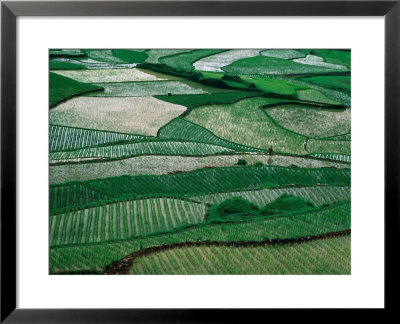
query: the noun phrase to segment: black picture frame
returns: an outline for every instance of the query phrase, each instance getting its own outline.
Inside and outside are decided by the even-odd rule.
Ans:
[[[399,185],[400,175],[399,170],[400,144],[399,140],[400,118],[399,110],[400,98],[400,0],[394,1],[139,1],[69,2],[51,1],[17,2],[5,1],[1,3],[1,318],[1,322],[10,323],[120,323],[137,322],[156,323],[236,322],[243,314],[249,319],[263,314],[267,310],[238,310],[218,309],[214,310],[158,309],[16,309],[17,294],[16,287],[16,165],[17,161],[16,152],[16,39],[17,35],[16,20],[18,16],[384,16],[385,22],[385,203],[385,311],[393,310],[397,307],[396,296],[399,281],[396,267],[390,265],[398,258],[399,218],[400,205]]]

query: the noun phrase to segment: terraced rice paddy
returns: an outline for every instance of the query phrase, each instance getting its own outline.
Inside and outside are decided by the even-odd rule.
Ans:
[[[336,105],[340,104],[340,102],[329,98],[321,92],[317,90],[313,89],[308,89],[306,90],[298,90],[297,92],[297,96],[300,100],[327,104]]]
[[[105,266],[130,254],[149,247],[171,244],[180,242],[213,241],[231,242],[240,241],[261,241],[265,239],[280,239],[298,237],[304,237],[326,233],[347,230],[350,226],[350,204],[347,202],[312,213],[300,214],[289,217],[255,220],[257,221],[216,224],[208,224],[191,227],[172,233],[168,233],[101,244],[80,244],[67,246],[53,247],[50,254],[50,271],[56,273],[80,270],[85,271],[104,271]]]
[[[84,51],[83,50],[75,49],[68,49],[64,50],[60,49],[62,50],[49,50],[49,53],[50,57],[84,57],[85,55]]]
[[[49,51],[50,68],[49,133],[49,268],[50,274],[251,274],[350,274],[351,184],[351,73],[350,50],[287,49],[57,49]]]
[[[104,242],[124,239],[156,233],[167,232],[186,225],[193,224],[197,224],[203,221],[205,213],[205,205],[184,200],[165,198],[156,198],[154,199],[147,199],[126,201],[98,206],[92,208],[80,209],[65,213],[54,215],[50,217],[50,246],[55,245],[57,246],[69,244]]]
[[[63,126],[78,127],[104,131],[119,132],[138,135],[157,135],[159,128],[184,112],[187,108],[182,106],[165,102],[152,97],[141,97],[128,97],[124,98],[118,97],[103,98],[81,97],[72,99],[59,105],[53,109],[50,117],[50,123]],[[108,118],[111,114],[114,118]]]
[[[310,154],[310,156],[318,158],[327,159],[329,159],[335,161],[351,162],[351,155],[336,154],[328,153],[324,154],[318,153],[313,153],[315,154]]]
[[[268,165],[274,165],[292,167],[314,168],[319,167],[324,168],[349,168],[350,156],[315,154],[309,155],[316,158],[283,156],[276,155],[272,157],[262,154],[230,154],[227,155],[193,156],[161,155],[140,155],[133,157],[108,161],[103,157],[96,159],[101,159],[101,161],[94,160],[89,163],[76,163],[77,160],[84,158],[78,158],[59,160],[50,159],[50,184],[57,183],[105,178],[126,175],[153,174],[168,174],[176,172],[187,172],[202,168],[211,168],[232,166],[237,165],[238,159],[245,159],[251,165],[262,163]],[[347,163],[337,163],[332,161],[349,162]],[[54,154],[49,157],[54,158]]]
[[[297,90],[305,89],[304,87],[293,84],[283,80],[276,79],[264,77],[260,78],[251,77],[243,77],[244,80],[254,83],[256,87],[269,93],[273,93],[283,95],[287,95],[297,97]]]
[[[226,140],[244,145],[249,145],[261,149],[268,149],[271,144],[277,152],[297,154],[305,154],[304,144],[305,136],[291,132],[277,125],[261,108],[279,102],[279,99],[273,98],[249,98],[230,105],[214,105],[197,107],[190,112],[184,119],[208,129],[221,138]]]
[[[194,62],[193,65],[196,70],[204,71],[223,72],[221,68],[232,63],[237,60],[244,58],[256,56],[260,53],[260,50],[231,50],[209,56],[200,59]]]
[[[312,77],[308,77],[300,78],[300,80],[319,86],[325,87],[329,89],[343,91],[349,94],[351,90],[351,77],[349,76],[316,76]]]
[[[103,69],[95,70],[90,70],[80,71],[72,70],[60,71],[54,72],[60,75],[73,79],[80,82],[86,83],[117,82],[151,81],[164,80],[151,74],[148,74],[137,69]]]
[[[248,74],[264,75],[299,74],[322,74],[336,71],[338,70],[331,67],[324,67],[304,64],[293,61],[269,56],[260,55],[254,57],[238,60],[227,66],[223,67],[224,72],[247,75]]]
[[[50,161],[61,161],[75,159],[91,158],[112,159],[119,159],[133,156],[146,155],[171,155],[190,156],[213,155],[227,153],[227,154],[235,152],[228,148],[220,146],[204,143],[177,141],[163,141],[158,140],[154,141],[150,141],[136,142],[124,144],[118,144],[85,148],[72,151],[62,151],[50,153]]]
[[[103,91],[104,88],[90,84],[85,84],[62,76],[54,73],[49,73],[49,79],[52,85],[49,92],[49,103],[50,109],[56,105],[74,97],[85,94],[90,92]]]
[[[198,196],[193,196],[192,199],[203,203],[214,204],[223,202],[223,201],[233,197],[241,197],[261,207],[273,201],[283,194],[289,194],[296,197],[301,197],[312,202],[317,206],[319,206],[349,199],[351,194],[350,190],[350,186],[331,186],[327,185],[325,186],[312,186],[296,187],[276,188],[256,190],[247,190],[227,192],[209,194]]]
[[[307,148],[309,153],[318,153],[331,154],[350,155],[351,153],[351,142],[346,140],[347,141],[331,140],[316,140],[312,139],[308,141]]]
[[[324,62],[324,58],[312,55],[308,55],[304,58],[298,58],[293,60],[294,62],[315,66],[317,66],[329,68],[337,70],[348,71],[347,67],[340,65],[329,63]]]
[[[49,134],[49,139],[50,141],[49,146],[50,152],[59,151],[67,151],[79,149],[85,147],[97,146],[112,143],[116,143],[128,141],[139,141],[148,138],[147,136],[136,135],[106,131],[100,131],[96,130],[72,127],[54,125],[50,125]]]
[[[209,130],[196,124],[190,122],[185,119],[181,118],[176,118],[170,122],[160,129],[159,136],[162,138],[197,141],[195,142],[208,143],[225,147],[232,149],[236,151],[251,152],[262,152],[263,150],[248,146],[238,144],[222,139],[215,135]]]
[[[116,198],[120,197],[129,198],[135,197],[180,196],[178,197],[248,189],[255,189],[270,188],[282,186],[308,186],[316,184],[325,185],[345,186],[350,185],[350,170],[344,169],[313,168],[309,169],[272,166],[261,166],[256,165],[244,167],[206,168],[184,173],[177,173],[162,175],[147,175],[125,176],[54,185],[50,185],[50,211],[54,213],[58,210],[76,206],[82,203],[82,197],[75,194],[76,186],[87,188],[94,192],[87,195],[93,203],[102,201],[100,194]]]
[[[260,54],[265,56],[278,58],[283,59],[291,60],[292,59],[300,58],[305,56],[306,55],[300,52],[300,51],[288,49],[282,49],[274,50],[268,49],[270,50],[265,50],[260,53]]]
[[[121,68],[119,69],[133,68],[138,64],[134,63],[120,63],[112,62],[98,61],[90,58],[84,57],[86,58],[59,58],[51,59],[50,64],[54,63],[58,64],[62,63],[63,64],[72,64],[76,66],[80,66],[83,69],[114,69]],[[62,67],[61,70],[65,70]],[[57,68],[57,70],[59,69],[61,68]]]
[[[278,246],[247,247],[203,246],[171,249],[135,259],[131,270],[132,274],[173,274],[178,275],[193,274],[217,274],[221,275],[226,274],[232,275],[249,274],[341,274],[350,274],[350,236],[326,239],[298,244]],[[329,264],[329,272],[323,271]]]
[[[159,63],[159,58],[166,56],[188,52],[191,52],[191,50],[177,49],[152,49],[147,51],[146,50],[148,57],[146,58],[146,62],[151,63]]]
[[[113,51],[111,50],[84,50],[84,52],[90,59],[101,62],[114,63],[125,63],[125,61],[113,55]]]
[[[88,94],[88,96],[103,97],[139,97],[159,95],[166,95],[169,93],[176,95],[179,94],[200,94],[208,92],[200,88],[195,88],[184,82],[178,81],[170,81],[150,82],[152,81],[145,82],[141,82],[137,82],[103,83],[95,83],[95,85],[104,88],[104,92],[96,94]]]
[[[324,85],[320,86],[318,83],[301,81],[304,78],[294,78],[278,76],[274,76],[274,78],[278,78],[297,86],[305,88],[300,92],[300,98],[299,95],[299,91],[297,91],[297,98],[301,100],[309,101],[323,104],[340,105],[346,107],[351,107],[351,99],[348,86],[347,84],[347,89],[338,89],[338,87],[332,87],[332,83],[328,86]],[[337,85],[342,84],[342,81],[334,81],[334,84]],[[318,75],[317,77],[324,77],[322,74],[322,76]],[[348,74],[346,77],[350,77]],[[301,97],[303,95],[303,100]]]
[[[189,109],[198,106],[214,104],[219,104],[234,103],[242,99],[259,96],[258,94],[253,92],[233,91],[223,92],[206,94],[192,95],[157,96],[158,99],[177,104],[185,106]]]
[[[316,138],[325,136],[328,137],[350,132],[351,128],[350,109],[338,111],[320,108],[320,109],[308,106],[299,106],[287,104],[288,105],[275,106],[267,109],[266,112],[278,124],[284,128],[294,131],[296,133],[312,138]],[[296,123],[292,122],[296,119]]]
[[[223,50],[205,49],[199,50],[193,50],[189,52],[179,53],[172,55],[159,58],[159,62],[170,66],[174,68],[183,69],[194,69],[192,64],[198,60],[211,55],[223,52]]]

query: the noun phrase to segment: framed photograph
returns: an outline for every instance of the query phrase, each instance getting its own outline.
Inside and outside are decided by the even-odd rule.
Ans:
[[[6,323],[33,322],[234,322],[242,315],[276,309],[393,309],[393,290],[398,282],[392,262],[399,233],[398,179],[399,151],[399,5],[398,1],[156,1],[30,2],[6,1],[1,4],[2,43],[1,58],[1,321]]]

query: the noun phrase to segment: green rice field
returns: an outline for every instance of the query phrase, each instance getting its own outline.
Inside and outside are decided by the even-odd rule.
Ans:
[[[155,49],[49,49],[49,200],[49,274],[179,275],[351,275],[351,51],[332,49]]]

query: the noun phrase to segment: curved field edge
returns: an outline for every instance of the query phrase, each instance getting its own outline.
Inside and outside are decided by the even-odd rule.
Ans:
[[[307,143],[307,148],[308,154],[312,154],[314,156],[318,156],[315,154],[320,154],[318,157],[325,156],[321,154],[327,154],[327,156],[332,154],[343,155],[351,156],[351,141],[335,140],[332,141],[324,140],[309,139]]]
[[[104,271],[106,266],[118,260],[131,253],[150,247],[181,242],[194,242],[199,240],[224,241],[259,241],[269,239],[280,239],[310,236],[333,232],[350,230],[350,202],[342,202],[321,210],[290,216],[246,222],[215,224],[207,224],[186,228],[175,233],[168,233],[139,238],[104,243],[75,245],[50,248],[50,273],[63,273],[71,271]]]
[[[174,68],[183,69],[194,70],[193,62],[194,63],[202,58],[226,51],[228,50],[206,49],[201,49],[199,50],[193,50],[190,52],[178,53],[162,57],[158,59],[159,62],[173,67]]]
[[[351,155],[342,154],[326,153],[310,153],[308,156],[315,158],[320,158],[324,160],[334,161],[338,161],[342,162],[351,163]]]
[[[105,202],[105,200],[123,198],[131,198],[159,197],[173,195],[182,197],[217,192],[234,191],[242,189],[258,189],[292,185],[292,186],[321,185],[350,185],[351,177],[351,171],[347,169],[311,168],[298,168],[258,165],[244,166],[198,169],[194,171],[162,175],[146,175],[124,176],[103,179],[82,181],[75,181],[67,183],[50,185],[50,213],[65,211],[88,203],[92,204]],[[82,204],[82,192],[88,199]],[[186,186],[181,186],[183,180]]]
[[[122,201],[90,208],[77,210],[61,214],[51,216],[49,225],[50,231],[50,246],[56,246],[87,243],[88,244],[112,241],[150,235],[157,233],[172,232],[179,228],[182,228],[203,222],[206,212],[206,205],[196,202],[182,199],[166,198],[151,198],[145,199]]]
[[[73,157],[66,159],[56,159],[52,160],[51,157],[49,162],[50,166],[71,165],[80,164],[104,163],[111,162],[122,161],[134,158],[147,157],[172,157],[176,156],[184,158],[201,158],[222,156],[227,157],[235,155],[243,155],[247,156],[251,155],[255,157],[263,155],[263,152],[234,151],[228,152],[210,154],[194,155],[189,155],[181,154],[177,155],[161,154],[147,154],[131,155],[113,158],[95,157],[73,158]],[[264,154],[264,156],[269,157],[273,160],[275,158],[296,158],[319,162],[328,162],[335,163],[334,165],[326,166],[321,165],[316,167],[341,168],[351,168],[351,155],[342,155],[350,157],[350,158],[333,158],[333,155],[341,155],[337,153],[310,153],[303,155],[280,153],[275,153],[270,155]],[[273,162],[271,163],[267,162],[268,165],[277,166],[289,166],[289,165]],[[67,153],[71,151],[59,151],[55,152],[50,152],[50,154],[63,152]],[[99,145],[92,148],[106,146],[108,145]],[[192,143],[208,144],[209,143],[193,142]],[[168,141],[170,139],[164,139]],[[188,140],[183,142],[189,142]],[[297,165],[301,167],[303,166]]]
[[[146,52],[148,56],[145,61],[145,62],[150,63],[159,63],[160,58],[176,54],[179,54],[193,51],[190,49],[148,49],[150,50],[146,50]]]
[[[71,162],[67,163],[59,163],[58,160],[50,161],[50,173],[49,171],[50,184],[62,183],[74,181],[82,181],[122,176],[123,175],[156,174],[160,175],[178,172],[190,172],[197,169],[235,166],[240,159],[244,160],[250,165],[264,164],[274,166],[280,166],[309,168],[313,168],[317,167],[338,169],[343,168],[350,168],[349,164],[343,161],[338,161],[309,157],[296,157],[280,155],[273,155],[240,153],[238,154],[228,154],[196,157],[155,155],[144,155],[113,160],[100,160],[82,161],[78,163]]]
[[[274,145],[274,152],[280,153],[299,154],[306,154],[303,146],[306,137],[285,129],[277,125],[269,115],[265,112],[265,108],[272,104],[277,104],[283,101],[276,98],[257,97],[240,100],[233,104],[221,105],[209,105],[201,106],[191,110],[184,118],[209,130],[214,134],[222,139],[243,145],[254,147],[261,149],[268,149],[270,145]]]
[[[350,187],[327,187],[311,186],[310,187],[271,189],[266,189],[258,191],[246,191],[221,194],[208,195],[204,197],[182,198],[167,197],[129,200],[123,200],[84,209],[77,209],[67,212],[50,216],[50,246],[57,246],[86,243],[84,244],[98,243],[151,235],[159,233],[174,232],[184,228],[204,223],[210,223],[208,205],[219,203],[233,197],[241,197],[256,204],[261,208],[277,199],[282,195],[286,194],[311,201],[320,211],[338,202],[350,200]],[[246,221],[256,220],[266,216],[257,215],[246,219]],[[289,214],[285,212],[275,215],[266,217],[281,217]],[[290,211],[291,216],[305,211]]]
[[[302,64],[294,61],[270,56],[260,55],[252,57],[245,58],[235,61],[228,65],[222,68],[223,71],[234,74],[244,74],[267,75],[291,75],[295,74],[298,75],[314,73],[317,74],[325,74],[331,72],[338,72],[337,70],[332,68],[309,65]]]
[[[310,139],[326,139],[333,138],[337,140],[335,137],[341,136],[344,130],[348,133],[350,132],[350,109],[338,109],[330,110],[312,107],[313,106],[301,106],[293,104],[284,104],[266,108],[265,113],[271,118],[276,125],[295,133],[306,137]],[[324,135],[330,133],[330,136],[323,137]],[[296,123],[292,122],[296,119]]]
[[[350,231],[344,231],[309,237],[293,239],[275,240],[256,242],[197,242],[181,243],[146,249],[126,257],[114,264],[111,269],[106,271],[106,274],[206,274],[350,274],[351,263],[350,242]]]
[[[299,86],[307,87],[318,91],[328,98],[334,101],[340,102],[343,106],[350,107],[351,105],[351,96],[339,91],[333,90],[326,88],[310,83],[299,80],[301,79],[282,77],[276,77],[277,79],[281,79],[289,83]]]
[[[268,109],[283,106],[289,104],[297,105],[306,107],[319,108],[323,113],[323,106],[310,105],[305,102],[301,102],[279,98],[265,97],[258,96],[236,100],[235,102],[226,104],[222,103],[196,106],[187,110],[179,117],[186,121],[203,128],[217,137],[219,141],[224,141],[262,150],[268,149],[269,145],[273,145],[274,149],[274,153],[283,154],[305,155],[309,153],[305,144],[311,137],[284,127],[268,114]],[[179,121],[175,119],[165,126],[166,130]],[[336,148],[331,152],[328,147],[325,151],[320,153],[338,153]],[[317,141],[321,147],[324,141]],[[267,141],[263,141],[262,138],[267,138]],[[344,111],[341,107],[338,111]],[[336,146],[340,141],[336,141]]]
[[[155,136],[159,128],[184,112],[186,107],[174,104],[168,103],[150,96],[144,97],[137,96],[133,97],[114,97],[110,98],[98,97],[90,97],[84,96],[69,100],[52,109],[50,113],[50,123],[63,126],[89,129],[121,133],[128,133],[134,135]]]
[[[66,77],[50,72],[49,75],[49,108],[53,108],[62,103],[74,97],[95,92],[104,91],[104,88],[91,84],[82,83]]]
[[[283,194],[287,194],[304,199],[313,203],[317,206],[321,206],[327,204],[332,204],[340,201],[349,200],[351,196],[351,186],[316,186],[307,186],[295,187],[291,186],[280,188],[273,188],[254,190],[246,190],[225,192],[195,196],[190,197],[190,200],[200,202],[204,204],[218,204],[233,197],[240,197],[249,201],[255,204],[261,208],[276,199]]]
[[[119,144],[134,141],[144,141],[153,140],[157,139],[154,137],[143,135],[109,131],[105,130],[106,131],[80,127],[73,127],[54,124],[49,124],[49,149],[50,153],[57,152],[62,152],[73,151],[84,148],[105,146],[113,144]]]
[[[89,191],[91,195],[101,196],[98,200],[88,201],[76,206],[69,206],[64,208],[54,209],[49,214],[50,217],[66,213],[79,211],[92,208],[103,207],[107,205],[127,202],[135,200],[160,199],[174,199],[181,200],[209,205],[222,202],[224,200],[234,196],[238,196],[248,200],[262,207],[274,199],[278,198],[279,194],[275,194],[272,192],[286,193],[298,197],[305,198],[313,202],[317,207],[325,204],[329,204],[350,199],[350,185],[337,184],[335,185],[298,185],[290,184],[288,185],[279,185],[263,188],[256,187],[252,188],[244,188],[204,193],[203,194],[191,193],[187,195],[177,194],[148,194],[138,195],[130,198],[124,197],[111,197],[86,187],[82,185],[82,187]],[[318,197],[312,196],[313,191],[320,190],[324,191],[325,189],[336,191],[346,190],[346,192],[325,194]],[[296,191],[303,191],[297,194]],[[55,184],[59,186],[64,184]]]
[[[107,145],[81,148],[71,151],[63,151],[51,152],[49,155],[50,161],[67,161],[71,159],[97,158],[107,160],[107,161],[146,155],[185,156],[208,156],[224,154],[235,154],[236,152],[228,147],[206,143],[189,141],[158,139],[154,140],[130,141],[119,144]]]
[[[172,120],[160,128],[157,136],[161,138],[177,140],[190,141],[198,142],[199,143],[203,143],[225,147],[234,150],[238,152],[266,152],[266,150],[253,147],[252,146],[239,144],[222,138],[216,135],[212,132],[206,128],[202,126],[185,119],[183,119],[181,114],[181,116]]]

